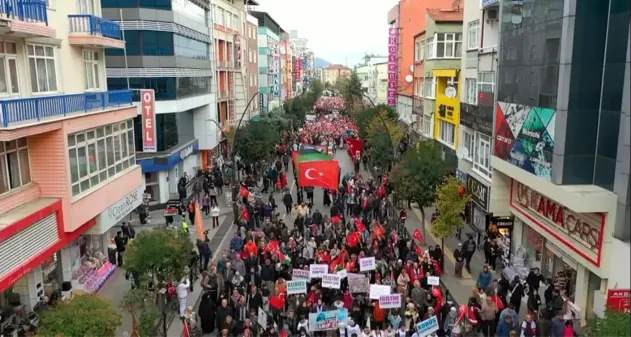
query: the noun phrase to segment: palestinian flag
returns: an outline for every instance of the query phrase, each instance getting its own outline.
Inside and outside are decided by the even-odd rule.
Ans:
[[[303,153],[299,151],[295,151],[293,152],[292,153],[292,157],[294,166],[297,168],[299,163],[304,162],[320,160],[332,160],[333,158],[329,155],[322,153],[319,152]]]
[[[291,264],[291,259],[286,255],[279,251],[279,260],[281,264],[285,264],[287,265]]]

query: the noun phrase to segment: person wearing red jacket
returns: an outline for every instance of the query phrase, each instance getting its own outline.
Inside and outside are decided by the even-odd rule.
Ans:
[[[423,277],[423,271],[419,266],[418,262],[414,262],[410,269],[408,272],[410,276],[410,283],[412,283],[413,284],[417,279],[422,284],[421,280]]]

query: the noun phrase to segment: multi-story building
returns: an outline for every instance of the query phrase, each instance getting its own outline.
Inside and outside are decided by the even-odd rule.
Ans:
[[[519,273],[531,267],[539,267],[545,277],[552,278],[572,302],[569,307],[583,319],[593,313],[602,314],[608,290],[630,288],[629,242],[631,238],[629,160],[630,118],[629,114],[630,70],[629,5],[618,1],[591,1],[554,0],[550,1],[500,2],[500,46],[494,126],[494,137],[490,159],[492,170],[492,183],[489,192],[489,212],[505,217],[500,228],[506,234],[509,253],[526,259],[513,259],[513,264],[523,265],[524,269],[514,268]]]
[[[336,83],[338,79],[342,77],[349,78],[352,72],[348,67],[342,65],[336,64],[332,64],[323,69],[323,79],[325,84],[327,83],[332,86]]]
[[[126,50],[109,48],[105,50],[108,86],[113,89],[134,89],[134,100],[140,101],[140,89],[153,89],[155,93],[155,109],[156,147],[147,147],[143,139],[141,113],[134,120],[136,150],[152,203],[162,204],[172,199],[179,200],[178,185],[180,178],[193,178],[197,170],[210,164],[219,140],[219,129],[208,120],[217,120],[216,96],[213,91],[214,75],[214,53],[210,52],[213,40],[210,19],[210,4],[205,0],[148,2],[103,0],[103,16],[121,22],[126,44]]]
[[[260,98],[258,82],[259,80],[259,71],[258,60],[259,56],[258,41],[258,21],[253,15],[247,14],[246,32],[247,48],[246,47],[247,57],[247,80],[248,84],[247,89],[247,99],[252,101],[249,109],[248,110],[250,119],[258,119],[260,111]],[[257,97],[252,98],[256,93]]]
[[[83,257],[88,254],[102,261],[107,255],[113,227],[141,204],[145,188],[140,166],[136,164],[134,120],[138,112],[132,100],[132,91],[126,87],[118,90],[107,89],[104,48],[124,49],[125,45],[119,23],[102,18],[100,1],[58,1],[54,2],[36,1],[14,1],[0,6],[0,59],[2,72],[0,85],[0,305],[28,312],[45,297],[63,288],[62,296],[66,298],[71,291],[95,292],[113,270],[109,265],[97,270],[85,268]],[[93,280],[97,282],[85,282],[83,278]]]
[[[374,104],[387,104],[387,93],[388,71],[388,63],[386,62],[374,63],[375,71],[375,79],[376,77],[375,84],[376,82],[375,91],[375,95]]]
[[[264,113],[282,105],[281,102],[281,69],[280,44],[282,35],[285,32],[267,12],[250,11],[250,14],[258,20],[258,32],[259,56],[258,60],[259,72],[259,87],[261,103],[260,102],[261,112]]]
[[[483,191],[489,191],[491,181],[491,169],[490,162],[491,142],[493,130],[493,114],[496,70],[499,33],[499,2],[485,2],[480,11],[480,2],[476,0],[465,0],[462,30],[464,52],[461,59],[460,88],[460,127],[458,151],[460,151],[457,175],[468,187],[470,191],[480,191],[472,199],[471,203],[465,211],[467,222],[478,235],[479,241],[486,230],[486,219],[489,213],[489,194]]]
[[[293,85],[293,69],[294,65],[293,58],[295,48],[293,44],[289,39],[288,33],[283,33],[280,46],[281,60],[281,102],[285,102],[294,95],[292,91]]]
[[[311,72],[313,59],[313,54],[308,47],[308,40],[305,38],[301,38],[296,30],[290,30],[289,33],[290,42],[294,44],[295,50],[292,65],[293,63],[293,90],[295,95],[302,93],[304,87],[306,88],[310,80],[308,79],[312,76]]]

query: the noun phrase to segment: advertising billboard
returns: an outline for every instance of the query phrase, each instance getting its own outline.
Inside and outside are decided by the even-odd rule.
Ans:
[[[392,107],[396,107],[397,103],[397,85],[398,53],[398,45],[399,39],[398,32],[398,28],[389,28],[388,57],[388,78],[387,101],[388,105]]]
[[[155,96],[154,89],[142,89],[141,92],[142,125],[143,152],[157,152],[156,126]]]

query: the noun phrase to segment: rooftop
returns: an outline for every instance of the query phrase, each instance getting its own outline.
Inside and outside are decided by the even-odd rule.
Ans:
[[[463,22],[463,10],[458,8],[459,9],[427,9],[428,15],[436,22]]]
[[[347,69],[351,70],[349,68],[343,65],[337,64],[332,64],[325,68],[326,69],[331,69],[329,70],[338,69]]]

